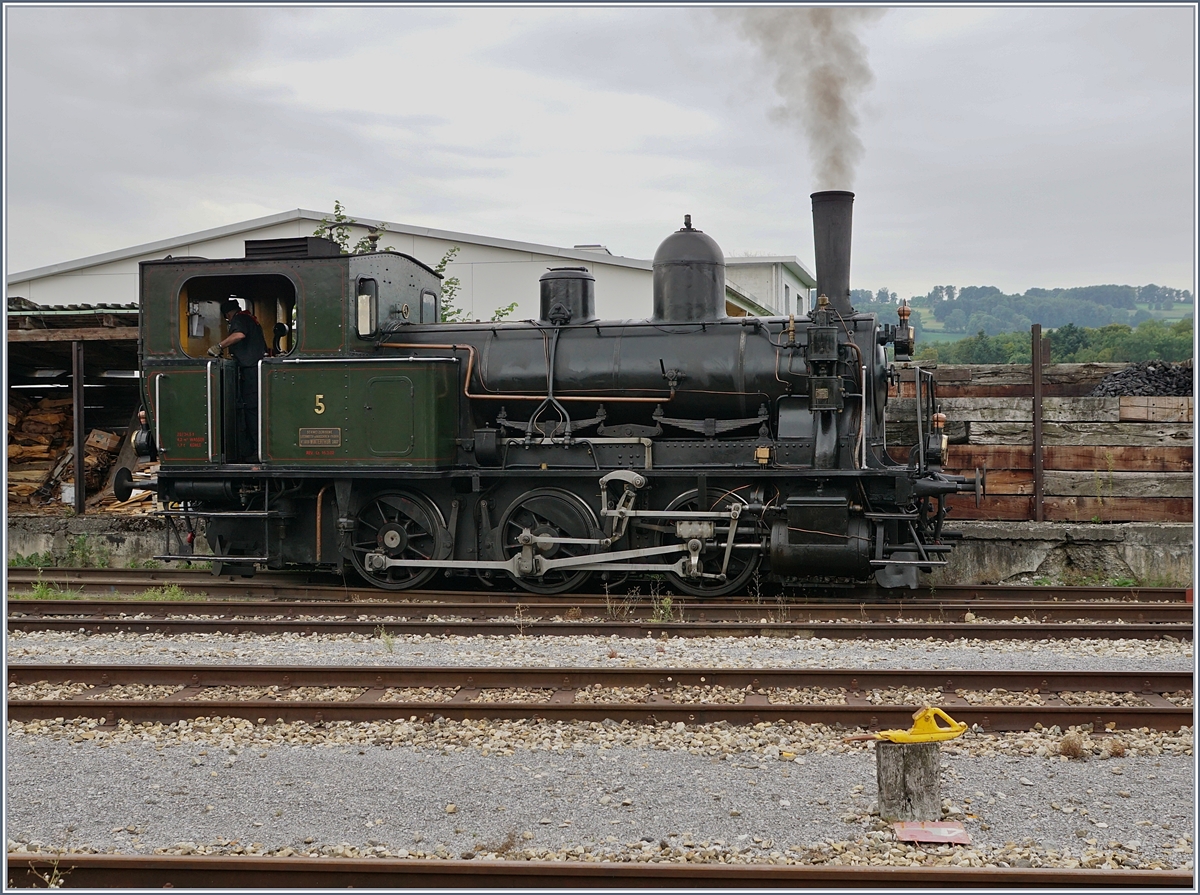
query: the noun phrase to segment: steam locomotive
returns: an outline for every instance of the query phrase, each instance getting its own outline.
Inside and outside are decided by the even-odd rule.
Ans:
[[[146,421],[135,443],[160,459],[155,488],[169,523],[164,560],[211,559],[218,574],[301,567],[356,572],[379,589],[419,588],[436,575],[476,576],[544,595],[578,589],[594,574],[609,582],[663,575],[680,594],[712,598],[743,590],[756,573],[775,581],[875,580],[884,587],[916,587],[918,571],[946,564],[953,534],[943,530],[947,494],[982,490],[983,479],[942,474],[946,440],[930,373],[917,368],[917,440],[905,464],[889,458],[884,431],[889,380],[896,377],[885,348],[903,365],[914,345],[906,307],[895,325],[851,308],[849,284],[852,192],[813,193],[818,302],[808,317],[726,317],[724,256],[715,240],[686,222],[660,245],[653,262],[653,307],[649,320],[602,321],[596,316],[595,278],[584,268],[551,269],[541,278],[538,320],[484,324],[439,322],[440,275],[413,257],[390,251],[348,256],[322,238],[247,241],[244,259],[174,258],[140,264],[140,353]],[[207,355],[227,332],[217,310],[230,295],[239,296],[263,326],[274,349],[257,364],[257,433],[239,434],[238,405],[248,398],[234,361]],[[132,478],[123,473],[117,491],[128,492]],[[213,556],[196,552],[202,536]]]

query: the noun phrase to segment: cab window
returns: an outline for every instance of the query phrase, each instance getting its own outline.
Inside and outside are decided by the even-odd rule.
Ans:
[[[420,318],[422,323],[434,323],[438,322],[438,306],[437,297],[434,292],[425,289],[421,296],[421,316]]]
[[[375,335],[377,328],[377,318],[378,290],[376,281],[371,278],[359,278],[357,282],[356,295],[356,311],[355,315],[357,335],[361,338],[370,338]]]
[[[273,354],[288,354],[294,349],[296,342],[297,308],[296,289],[290,278],[277,274],[199,276],[190,278],[181,287],[178,299],[180,349],[187,357],[202,358],[228,334],[228,327],[220,311],[221,302],[233,297],[256,318],[262,328],[265,342]]]

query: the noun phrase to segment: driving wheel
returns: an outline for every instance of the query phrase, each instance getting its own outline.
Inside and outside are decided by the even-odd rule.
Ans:
[[[351,560],[354,567],[368,582],[381,589],[400,590],[418,587],[431,579],[438,570],[432,567],[391,566],[381,569],[369,568],[366,556],[381,553],[390,559],[427,560],[443,559],[448,555],[450,544],[443,517],[435,505],[423,496],[402,492],[385,492],[366,498],[357,514],[351,547]]]
[[[735,547],[731,552],[725,579],[697,577],[684,577],[671,572],[666,573],[666,577],[674,588],[683,593],[698,597],[721,597],[740,591],[749,581],[760,563],[760,550],[739,549]],[[734,500],[745,505],[743,500],[734,494],[722,494],[709,488],[707,499],[701,505],[696,488],[679,495],[667,505],[666,511],[678,510],[685,512],[709,510],[727,512]],[[727,532],[719,532],[715,538],[705,540],[699,559],[700,573],[718,574],[724,561]],[[755,524],[748,520],[741,520],[735,541],[755,540]],[[662,544],[687,543],[672,532],[660,535]],[[727,529],[727,521],[717,525]],[[663,559],[675,559],[673,554]]]
[[[589,506],[571,492],[553,488],[540,488],[528,492],[516,499],[505,512],[500,524],[502,550],[507,560],[521,553],[523,546],[519,540],[527,530],[534,539],[533,551],[536,555],[549,559],[595,554],[599,547],[595,544],[574,544],[546,543],[546,538],[598,539],[602,536],[594,514]],[[509,575],[521,588],[536,594],[556,594],[580,587],[591,573],[586,571],[574,571],[569,568],[548,571],[540,577]]]

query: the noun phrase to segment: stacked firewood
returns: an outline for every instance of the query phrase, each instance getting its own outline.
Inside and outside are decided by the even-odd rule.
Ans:
[[[8,497],[10,506],[26,506],[60,505],[65,502],[63,484],[74,485],[73,415],[71,398],[45,398],[35,403],[20,396],[12,396],[8,406]],[[104,489],[121,441],[120,436],[100,430],[91,430],[84,447],[84,473],[86,494],[97,494]]]
[[[72,400],[68,398],[47,398],[34,402],[18,395],[11,395],[8,405],[8,497],[10,504],[28,504],[32,495],[42,486],[59,456],[72,442]]]

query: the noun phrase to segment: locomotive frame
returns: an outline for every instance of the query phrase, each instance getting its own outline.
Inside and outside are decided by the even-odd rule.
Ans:
[[[612,583],[629,576],[664,575],[680,593],[712,598],[744,589],[759,569],[775,580],[875,579],[882,587],[917,586],[917,572],[945,564],[953,534],[943,529],[946,494],[983,490],[984,477],[945,476],[940,466],[946,445],[930,372],[917,368],[918,438],[905,465],[888,457],[885,432],[888,383],[896,377],[884,350],[891,343],[903,364],[913,348],[905,307],[897,326],[854,312],[849,303],[850,192],[813,194],[819,301],[807,319],[724,316],[724,258],[715,242],[689,223],[666,239],[654,258],[654,313],[644,321],[601,321],[595,315],[594,278],[582,268],[552,269],[542,277],[540,319],[513,323],[445,324],[438,322],[439,275],[415,258],[391,251],[349,256],[322,239],[248,241],[245,259],[175,258],[141,263],[140,358],[146,422],[136,440],[141,453],[156,453],[161,464],[153,487],[167,506],[167,561],[212,560],[215,573],[294,567],[354,569],[372,585],[392,591],[420,587],[440,573],[506,579],[533,593],[579,589],[593,573]],[[234,425],[239,381],[233,361],[206,355],[224,334],[215,308],[231,294],[242,298],[263,324],[275,352],[258,363],[258,457],[247,463],[228,462],[247,453]],[[195,537],[204,534],[213,555],[195,552]],[[131,476],[118,474],[118,491],[129,491]]]

